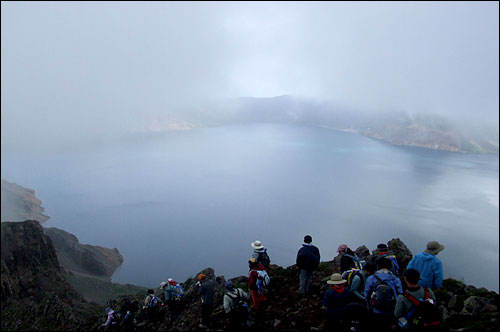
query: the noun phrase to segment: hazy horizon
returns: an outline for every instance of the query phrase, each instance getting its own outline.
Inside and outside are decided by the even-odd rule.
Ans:
[[[166,2],[101,2],[97,3],[67,2],[2,2],[1,21],[1,89],[2,147],[21,147],[35,151],[64,143],[71,145],[87,140],[104,141],[118,135],[146,131],[151,122],[170,114],[182,115],[186,110],[204,112],[208,104],[239,97],[269,97],[287,94],[319,102],[344,106],[345,112],[377,114],[392,110],[436,114],[465,123],[498,124],[499,94],[499,30],[498,2],[259,2]]]

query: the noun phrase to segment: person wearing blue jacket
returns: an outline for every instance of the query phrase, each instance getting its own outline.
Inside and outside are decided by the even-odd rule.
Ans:
[[[431,241],[427,243],[426,250],[414,256],[412,260],[408,263],[407,269],[416,269],[420,274],[420,280],[418,284],[423,287],[426,287],[435,290],[442,287],[443,275],[442,263],[440,259],[435,256],[445,248],[445,246],[436,241]]]
[[[378,270],[374,274],[369,276],[366,282],[364,295],[369,309],[373,315],[373,324],[377,327],[376,331],[390,331],[395,320],[394,315],[394,307],[398,295],[403,293],[401,280],[390,271],[392,264],[388,258],[383,257],[377,260],[377,266]],[[376,292],[377,282],[378,284],[379,280],[391,288],[393,293],[393,300],[392,307],[385,311],[380,310],[374,307],[371,302],[371,297],[373,292]]]

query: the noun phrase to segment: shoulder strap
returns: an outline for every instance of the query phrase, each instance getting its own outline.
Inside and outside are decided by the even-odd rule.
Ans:
[[[428,300],[430,296],[430,295],[429,291],[427,287],[423,287],[425,292],[425,295],[424,300]]]
[[[375,274],[374,275],[374,276],[380,283],[387,284],[387,283],[380,278],[380,277]]]
[[[403,295],[409,300],[416,306],[420,305],[421,303],[417,298],[408,292],[408,290],[407,289]]]

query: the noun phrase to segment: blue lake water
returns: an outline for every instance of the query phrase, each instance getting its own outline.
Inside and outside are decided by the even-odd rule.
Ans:
[[[429,240],[437,240],[447,247],[438,257],[443,261],[444,275],[499,291],[499,168],[498,155],[473,155],[394,146],[354,134],[292,125],[256,124],[213,128],[137,137],[92,146],[76,147],[70,151],[23,153],[2,149],[2,178],[35,189],[51,219],[44,226],[61,228],[76,235],[82,243],[118,248],[126,260],[113,276],[115,282],[154,286],[170,277],[182,281],[206,267],[213,267],[218,275],[229,277],[246,274],[251,242],[261,240],[268,249],[272,262],[284,266],[293,264],[304,235],[311,234],[324,260],[332,260],[339,244],[346,243],[353,249],[364,244],[373,249],[380,243],[399,236],[415,254],[422,251]]]

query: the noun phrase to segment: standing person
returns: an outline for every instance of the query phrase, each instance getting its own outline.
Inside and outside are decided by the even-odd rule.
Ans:
[[[160,286],[162,286],[164,290],[165,301],[168,307],[171,319],[172,322],[176,320],[181,305],[180,298],[176,295],[178,292],[177,283],[172,278],[168,278],[167,282],[162,282]]]
[[[261,264],[257,262],[255,258],[249,258],[249,270],[250,270],[249,274],[248,287],[251,293],[252,297],[252,302],[251,309],[259,309],[260,305],[260,302],[268,300],[263,293],[262,284],[262,280],[259,280],[259,273],[263,273],[267,274],[265,267]]]
[[[357,265],[355,259],[358,260],[358,258],[356,254],[345,244],[342,244],[338,246],[337,252],[341,255],[340,262],[340,272],[341,274],[346,271],[352,269],[361,269],[361,267],[359,263]]]
[[[232,281],[228,281],[224,284],[227,290],[223,298],[223,305],[225,312],[228,317],[229,321],[229,331],[239,331],[247,326],[248,316],[248,305],[246,301],[249,295],[240,288],[235,288]]]
[[[368,277],[365,288],[365,297],[367,301],[368,307],[372,313],[373,320],[374,325],[377,327],[377,331],[390,331],[394,322],[394,311],[396,300],[398,295],[403,293],[402,286],[400,279],[392,274],[390,270],[392,263],[388,258],[383,257],[377,260],[377,271],[372,275]]]
[[[438,326],[441,320],[441,316],[437,307],[435,294],[428,288],[419,286],[420,274],[417,269],[406,269],[404,276],[404,280],[407,286],[407,289],[403,295],[399,295],[396,304],[394,314],[398,322],[399,327],[405,330],[417,331],[422,329],[423,324],[430,322],[432,326]],[[424,301],[430,302],[425,304],[431,306],[434,310],[425,310],[426,317],[419,316],[419,313],[416,310],[416,306],[423,306],[425,302]],[[422,320],[420,327],[415,319],[418,315],[418,321]]]
[[[352,279],[349,286],[352,294],[353,300],[355,302],[363,304],[366,304],[366,299],[364,293],[366,282],[369,276],[375,273],[376,269],[376,264],[371,262],[367,262],[361,271],[354,272]]]
[[[163,301],[156,296],[153,289],[148,289],[146,299],[145,297],[143,309],[145,309],[147,313],[148,317],[149,320],[153,320],[154,321],[159,319],[161,314],[161,308],[164,304]]]
[[[436,241],[431,241],[427,243],[425,251],[415,255],[409,263],[406,269],[410,269],[412,268],[418,270],[421,278],[418,285],[436,290],[442,287],[443,273],[442,264],[441,260],[436,255],[443,250],[444,250],[445,246]]]
[[[209,328],[211,321],[211,317],[213,310],[215,287],[214,282],[206,277],[206,275],[200,273],[197,278],[198,280],[199,294],[201,297],[201,322],[199,325],[200,328]]]
[[[256,259],[257,262],[263,265],[266,269],[267,270],[269,270],[270,263],[270,259],[267,253],[267,248],[264,247],[261,241],[257,240],[252,243],[251,242],[251,247],[254,248],[254,253],[253,251],[252,257]]]
[[[350,302],[351,297],[351,293],[349,287],[345,286],[346,280],[342,279],[341,275],[335,272],[327,282],[327,284],[332,285],[324,294],[323,305],[326,309],[328,316],[327,324],[328,328],[328,331],[334,331],[342,328],[342,323],[344,311],[344,307]]]
[[[309,290],[310,282],[311,284],[312,278],[313,270],[316,269],[320,262],[320,254],[319,249],[315,246],[311,244],[313,238],[309,235],[304,236],[304,242],[298,252],[296,260],[296,264],[300,270],[299,279],[300,280],[298,293],[302,295],[306,294]]]
[[[397,261],[397,259],[395,255],[389,252],[389,249],[387,245],[383,243],[377,245],[377,250],[378,252],[377,257],[375,262],[379,259],[383,257],[389,258],[392,264],[391,271],[395,276],[399,276],[399,265]]]

